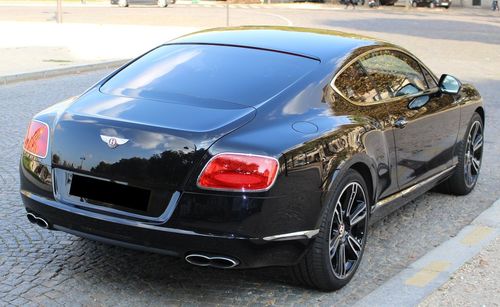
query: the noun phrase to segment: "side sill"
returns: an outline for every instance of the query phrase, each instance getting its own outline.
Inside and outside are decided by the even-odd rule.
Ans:
[[[454,165],[420,182],[401,191],[391,195],[383,199],[378,201],[373,207],[371,211],[372,213],[380,208],[385,206],[400,198],[404,197],[409,194],[416,191],[430,183],[436,182],[440,179],[451,173],[455,169],[456,165]]]

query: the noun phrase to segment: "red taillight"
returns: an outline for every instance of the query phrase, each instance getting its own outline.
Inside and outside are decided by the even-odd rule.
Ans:
[[[269,189],[274,182],[278,171],[279,165],[278,161],[274,158],[262,156],[244,154],[230,153],[217,155],[210,160],[199,177],[197,183],[200,188],[217,190],[232,191],[263,191]]]
[[[49,129],[48,125],[42,122],[33,120],[30,124],[26,136],[24,140],[24,150],[33,155],[43,158],[47,157],[48,145],[49,133]]]

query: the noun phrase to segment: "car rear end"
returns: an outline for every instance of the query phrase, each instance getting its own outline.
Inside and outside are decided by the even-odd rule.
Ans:
[[[314,215],[303,217],[299,223],[282,219],[283,212],[294,201],[279,184],[283,175],[284,158],[240,152],[235,147],[223,152],[211,152],[211,145],[255,119],[256,105],[268,99],[314,69],[316,63],[308,64],[311,60],[291,55],[248,48],[196,45],[179,45],[153,51],[107,78],[78,98],[54,106],[36,115],[28,130],[20,166],[21,194],[30,221],[44,227],[107,243],[183,257],[193,264],[227,268],[293,264],[298,260],[314,233],[304,225],[314,227],[316,221]],[[258,55],[260,60],[258,64],[241,61]],[[256,83],[260,92],[247,86],[251,80]],[[243,70],[247,72],[242,78],[234,77]],[[298,69],[297,62],[307,64]]]

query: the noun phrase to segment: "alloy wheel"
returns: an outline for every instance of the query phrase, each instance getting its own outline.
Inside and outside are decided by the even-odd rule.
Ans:
[[[481,122],[475,121],[471,126],[468,136],[465,151],[464,172],[466,185],[470,188],[476,183],[479,174],[481,163],[483,147],[483,131]]]
[[[335,205],[333,216],[330,229],[329,249],[332,269],[335,276],[340,279],[345,279],[354,271],[361,258],[364,246],[367,223],[367,202],[365,193],[361,185],[357,182],[350,182],[342,191]]]

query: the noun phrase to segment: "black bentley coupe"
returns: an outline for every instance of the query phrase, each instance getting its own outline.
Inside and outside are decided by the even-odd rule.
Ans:
[[[45,228],[62,231],[93,240],[180,257],[194,265],[221,268],[251,268],[269,266],[290,266],[293,274],[307,285],[324,290],[338,289],[348,283],[359,266],[365,247],[368,225],[434,187],[458,195],[468,194],[476,185],[481,165],[485,114],[480,95],[474,87],[445,74],[438,79],[422,62],[403,48],[370,38],[335,31],[284,27],[239,27],[201,31],[166,43],[129,62],[103,79],[79,96],[59,103],[35,115],[28,128],[20,164],[21,184],[20,190],[29,221]]]

